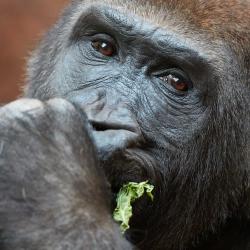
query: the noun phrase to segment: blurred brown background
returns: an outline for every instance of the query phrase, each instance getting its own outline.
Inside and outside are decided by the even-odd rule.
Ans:
[[[69,0],[0,0],[0,73],[1,77],[0,84],[0,103],[6,103],[18,97],[21,92],[21,87],[24,83],[25,73],[25,68],[26,60],[31,50],[34,48],[42,34],[53,24],[62,10]]]

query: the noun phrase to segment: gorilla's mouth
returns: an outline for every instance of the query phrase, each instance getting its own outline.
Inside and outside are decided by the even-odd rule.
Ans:
[[[133,132],[136,132],[136,129],[131,125],[124,124],[112,122],[102,122],[102,123],[95,121],[89,120],[90,124],[91,122],[92,127],[95,131],[99,131],[116,130],[125,130]]]
[[[103,168],[108,181],[110,183],[112,192],[115,197],[119,191],[122,185],[130,181],[135,181],[135,177],[136,175],[132,175],[130,179],[129,177],[131,170],[126,155],[127,149],[135,148],[138,140],[138,136],[136,133],[121,126],[109,126],[105,127],[94,124],[92,133],[94,138],[101,167]]]
[[[127,126],[122,124],[106,123],[101,124],[96,122],[90,121],[92,127],[92,131],[96,146],[99,160],[102,168],[103,169],[110,186],[112,195],[112,208],[115,208],[116,204],[116,198],[119,191],[123,185],[129,182],[140,182],[148,180],[153,184],[154,172],[153,170],[154,162],[145,151],[145,141],[140,132],[133,127]]]

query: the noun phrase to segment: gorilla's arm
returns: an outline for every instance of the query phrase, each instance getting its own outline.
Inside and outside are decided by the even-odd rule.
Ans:
[[[23,99],[10,104],[0,109],[0,250],[22,249],[29,250],[90,249],[130,249],[129,245],[122,237],[112,219],[109,204],[110,198],[105,180],[96,160],[95,150],[88,131],[84,114],[77,112],[74,106],[63,100],[56,99],[43,103],[37,100]]]

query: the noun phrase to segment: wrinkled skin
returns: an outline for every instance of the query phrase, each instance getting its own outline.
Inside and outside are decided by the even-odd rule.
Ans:
[[[250,109],[249,105],[250,95],[249,76],[250,48],[249,19],[250,2],[231,0],[225,5],[223,1],[216,0],[206,1],[127,1],[107,0],[102,1],[74,1],[66,10],[58,22],[45,38],[29,62],[28,81],[25,91],[25,98],[41,99],[40,106],[55,97],[64,98],[49,101],[52,110],[59,115],[51,121],[38,110],[32,112],[32,119],[27,122],[25,111],[15,112],[15,106],[2,107],[1,123],[4,129],[0,136],[4,148],[9,145],[10,150],[0,152],[0,167],[2,182],[0,192],[6,202],[0,206],[0,224],[4,237],[12,237],[16,245],[11,245],[12,240],[4,240],[3,249],[34,249],[57,249],[65,249],[58,237],[57,226],[64,225],[61,235],[70,249],[130,249],[129,244],[117,232],[117,228],[110,218],[112,196],[125,182],[149,180],[155,187],[153,205],[146,198],[135,203],[130,229],[126,235],[127,239],[140,249],[193,250],[250,250],[250,196],[249,192],[250,146]],[[24,172],[33,169],[33,180],[26,179],[28,188],[37,192],[38,205],[29,205],[39,223],[34,229],[33,221],[19,211],[22,206],[20,199],[14,198],[15,203],[12,207],[12,196],[8,190],[10,184],[17,190],[23,179],[8,172],[9,163],[16,173],[22,165],[26,166]],[[36,188],[36,174],[40,168],[46,170],[72,193],[58,208],[57,200]],[[67,164],[73,164],[80,173],[78,177],[84,189],[78,209],[87,213],[79,213],[74,208],[76,193],[80,184],[72,177],[64,180],[59,171],[67,170]],[[47,224],[49,235],[29,236],[29,231],[35,233],[43,228],[39,224],[45,221],[44,214],[52,214],[52,224]],[[41,134],[48,131],[54,134],[62,130],[66,138],[58,140],[52,137],[45,141],[42,135],[36,139],[36,130]],[[64,186],[55,184],[49,180],[54,196],[60,195]],[[73,121],[72,113],[88,117],[79,122]],[[17,124],[24,121],[28,123],[24,135]],[[86,152],[79,156],[82,148],[94,147],[92,153]],[[65,206],[69,219],[59,212],[61,206]],[[32,103],[26,104],[27,100],[19,100],[19,106],[27,105],[32,109]],[[61,106],[57,102],[72,106],[73,112]],[[31,155],[23,145],[35,149]],[[73,149],[69,153],[66,146],[68,142]],[[96,197],[96,204],[90,201],[88,197]],[[20,232],[18,228],[27,227],[28,231]],[[16,215],[24,219],[20,222],[14,219]],[[74,182],[74,188],[67,188],[70,182]],[[53,147],[56,153],[44,150]],[[46,183],[42,176],[38,184]],[[112,45],[106,50],[99,46]],[[85,240],[81,240],[82,235],[89,235]],[[15,145],[10,143],[16,136]],[[17,149],[18,155],[12,155]],[[42,158],[38,152],[43,152]],[[29,202],[23,199],[25,205]],[[53,206],[48,208],[52,201]]]

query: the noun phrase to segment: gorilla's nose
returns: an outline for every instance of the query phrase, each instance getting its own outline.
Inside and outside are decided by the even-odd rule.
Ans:
[[[112,154],[116,152],[136,145],[140,142],[142,138],[138,123],[130,110],[126,106],[122,105],[107,105],[99,103],[98,105],[89,105],[84,109],[88,117],[88,119],[93,128],[94,139],[96,143],[99,155],[102,160],[109,158]]]

